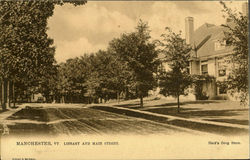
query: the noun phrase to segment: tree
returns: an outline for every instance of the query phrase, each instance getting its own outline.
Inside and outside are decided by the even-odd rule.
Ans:
[[[126,77],[130,74],[127,74],[126,70],[127,69],[122,66],[124,66],[122,61],[119,61],[117,55],[115,55],[109,48],[109,51],[106,51],[100,50],[96,53],[89,56],[86,60],[88,68],[88,72],[86,80],[84,84],[87,90],[86,94],[85,94],[89,99],[89,103],[93,101],[97,101],[97,99],[103,100],[104,99],[105,101],[112,98],[117,98],[119,101],[119,96],[120,94],[124,89],[126,85],[125,82],[127,78]]]
[[[240,99],[243,103],[247,102],[248,96],[248,83],[249,85],[248,78],[249,72],[248,68],[249,64],[248,54],[248,16],[244,15],[241,12],[237,13],[228,8],[224,2],[221,2],[224,8],[223,10],[227,15],[227,17],[231,19],[233,23],[233,25],[222,25],[228,29],[226,33],[225,39],[228,45],[230,45],[234,47],[232,57],[231,55],[229,63],[232,65],[232,70],[227,79],[226,83],[230,92],[231,91],[232,94],[236,93],[240,93]]]
[[[97,70],[99,82],[99,88],[97,93],[99,98],[104,98],[105,101],[112,98],[116,98],[119,99],[119,95],[124,85],[124,80],[120,79],[122,78],[120,77],[124,75],[122,70],[121,68],[122,64],[120,63],[116,63],[118,62],[115,56],[111,52],[105,51],[98,51],[96,54],[96,60],[98,63],[98,70]]]
[[[120,57],[114,53],[110,48],[108,51],[112,58],[112,60],[109,64],[110,72],[111,73],[110,78],[110,84],[112,84],[112,88],[116,93],[117,96],[116,97],[119,104],[119,102],[121,97],[121,93],[123,93],[125,99],[128,99],[129,94],[129,90],[127,89],[130,87],[130,83],[131,85],[133,79],[132,78],[133,76],[126,62],[122,61],[121,57]]]
[[[60,102],[62,103],[69,102],[73,103],[74,102],[81,102],[83,101],[83,97],[86,91],[86,86],[84,86],[85,82],[87,81],[87,77],[89,73],[89,67],[86,61],[88,57],[84,56],[86,57],[78,57],[71,59],[69,59],[64,63],[59,64],[58,68],[57,81],[55,85],[56,86],[55,90],[57,93],[57,98],[60,98]]]
[[[131,73],[132,77],[132,82],[134,82],[130,84],[130,89],[132,88],[135,90],[136,94],[140,99],[140,104],[143,108],[143,97],[147,95],[149,90],[153,89],[156,84],[155,74],[160,61],[157,60],[158,54],[155,43],[151,42],[150,31],[147,23],[145,23],[140,20],[136,28],[135,32],[124,34],[119,38],[114,40],[110,43],[110,46],[115,53],[126,63]]]
[[[187,45],[184,38],[183,40],[181,37],[181,32],[177,34],[173,32],[168,28],[166,28],[167,33],[162,35],[162,41],[159,41],[159,46],[161,49],[161,51],[165,56],[163,63],[167,63],[168,66],[170,70],[166,71],[167,70],[162,70],[159,77],[160,77],[159,82],[160,89],[160,93],[166,96],[172,96],[177,98],[178,110],[179,113],[180,109],[180,101],[179,99],[180,95],[185,95],[186,93],[186,89],[191,85],[192,81],[190,74],[188,72],[189,58],[191,49],[190,45]]]
[[[56,100],[56,94],[58,94],[58,90],[57,86],[58,82],[58,65],[52,65],[50,69],[49,67],[47,70],[47,74],[44,75],[39,82],[37,89],[37,93],[41,93],[45,98],[47,103],[50,102],[52,102]]]
[[[1,28],[0,33],[0,77],[3,88],[2,101],[2,106],[4,110],[6,108],[6,100],[9,104],[9,95],[10,93],[9,88],[10,82],[15,83],[25,84],[28,88],[31,87],[38,86],[40,80],[46,75],[48,70],[55,62],[54,58],[54,54],[55,48],[51,45],[53,45],[53,40],[48,37],[47,32],[47,21],[49,17],[53,15],[53,12],[55,5],[62,5],[66,2],[72,3],[75,5],[79,5],[87,2],[84,0],[76,1],[60,0],[62,1],[53,0],[51,1],[0,1],[0,24]],[[8,88],[7,90],[4,88]]]

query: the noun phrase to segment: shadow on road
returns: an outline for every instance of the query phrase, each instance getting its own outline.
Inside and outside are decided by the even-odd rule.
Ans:
[[[47,115],[45,111],[39,108],[35,108],[27,107],[15,113],[6,119],[9,120],[16,120],[23,119],[34,120],[38,121],[47,122],[48,120],[48,119]]]

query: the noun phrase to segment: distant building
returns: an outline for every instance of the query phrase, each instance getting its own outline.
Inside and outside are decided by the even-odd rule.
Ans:
[[[30,100],[30,102],[36,102],[41,103],[45,102],[46,99],[45,98],[41,93],[36,93],[38,94],[32,94]]]
[[[191,54],[189,69],[190,74],[196,74],[201,75],[207,74],[211,76],[215,77],[215,81],[203,84],[202,91],[209,99],[233,99],[233,97],[230,97],[228,93],[224,87],[219,87],[216,82],[225,80],[230,72],[230,64],[225,61],[229,55],[233,54],[233,47],[228,45],[226,41],[223,40],[225,36],[227,30],[228,29],[224,27],[206,23],[199,27],[198,29],[194,30],[194,21],[193,17],[188,17],[185,19],[186,41],[187,43],[192,45],[194,49]],[[244,15],[248,14],[248,10],[247,3],[244,3],[242,7],[243,11],[242,12]],[[233,25],[232,21],[229,19],[225,22],[230,25]]]

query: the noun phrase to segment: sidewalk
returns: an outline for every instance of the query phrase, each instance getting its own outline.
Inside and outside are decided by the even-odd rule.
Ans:
[[[249,129],[249,125],[244,125],[228,123],[212,121],[210,121],[194,118],[186,118],[175,116],[163,114],[155,113],[143,110],[134,109],[116,106],[113,105],[115,104],[100,104],[98,105],[92,105],[91,109],[92,108],[106,111],[135,117],[142,118],[158,122],[172,125],[185,128],[191,129],[193,130],[206,132],[223,135],[231,135],[248,134]]]
[[[6,118],[19,111],[25,107],[26,105],[27,104],[24,104],[20,105],[16,108],[8,108],[5,112],[4,110],[1,114],[0,112],[0,124],[2,124],[2,123]]]
[[[5,112],[4,110],[1,114],[0,112],[0,133],[4,135],[5,134],[9,134],[8,131],[9,133],[9,129],[6,124],[7,118],[8,117],[24,108],[26,105],[27,104],[23,104],[21,105],[20,105],[16,108],[8,108]]]

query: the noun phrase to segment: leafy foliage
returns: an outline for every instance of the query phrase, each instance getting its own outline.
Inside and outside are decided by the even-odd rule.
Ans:
[[[194,95],[195,95],[197,100],[206,100],[208,99],[208,95],[207,97],[206,93],[203,92],[203,85],[213,81],[215,80],[215,77],[211,76],[207,74],[203,75],[192,75],[192,84],[194,87]]]
[[[89,103],[94,102],[98,102],[98,99],[104,99],[105,101],[112,98],[117,98],[117,94],[119,94],[125,90],[126,83],[129,72],[123,67],[122,62],[118,61],[117,57],[110,51],[105,51],[99,50],[99,52],[88,55],[86,54],[80,58],[69,59],[64,63],[60,64],[59,69],[58,87],[59,95],[66,98],[65,101],[69,102],[71,98],[75,103],[76,101],[75,97],[80,97],[81,102],[88,100]]]
[[[62,5],[65,3],[73,3],[74,5],[78,5],[86,3],[86,0],[74,1],[60,0],[62,1],[54,0],[49,0],[47,1],[0,1],[0,24],[1,28],[0,33],[0,77],[1,81],[12,81],[18,84],[24,84],[26,90],[35,90],[39,87],[42,87],[41,83],[44,83],[48,77],[49,73],[53,74],[54,72],[52,68],[54,68],[55,61],[54,57],[55,49],[53,46],[53,40],[47,36],[47,21],[49,17],[53,15],[53,12],[55,5]]]
[[[150,42],[150,33],[147,23],[140,21],[139,22],[135,32],[124,34],[118,39],[113,40],[110,44],[110,46],[112,49],[125,63],[128,67],[131,73],[132,83],[130,84],[130,88],[134,89],[137,96],[141,98],[141,106],[143,106],[143,97],[146,96],[149,90],[153,89],[154,86],[156,86],[156,82],[154,73],[156,73],[159,62],[157,59],[158,55],[158,50],[157,52],[155,43]]]
[[[188,72],[189,59],[191,48],[190,46],[186,44],[185,39],[181,39],[181,33],[175,34],[177,33],[172,32],[170,28],[166,28],[166,33],[162,35],[162,41],[159,41],[159,45],[161,49],[161,51],[164,55],[165,57],[163,61],[167,63],[170,70],[166,71],[165,70],[161,70],[159,82],[160,89],[160,93],[166,96],[173,96],[177,98],[178,106],[178,112],[179,110],[179,96],[182,95],[186,95],[186,94],[185,90],[190,86],[192,82],[192,78]]]
[[[226,3],[221,2],[224,8],[223,10],[232,21],[234,25],[223,25],[229,30],[226,32],[226,36],[225,38],[228,44],[234,47],[233,52],[234,50],[234,52],[230,59],[230,63],[232,63],[232,70],[228,77],[226,82],[228,86],[228,89],[233,93],[239,93],[240,95],[241,102],[246,102],[248,98],[248,83],[249,85],[248,78],[249,72],[248,68],[249,64],[248,55],[248,18],[247,16],[242,14],[243,13],[237,13],[233,11],[224,4]]]

